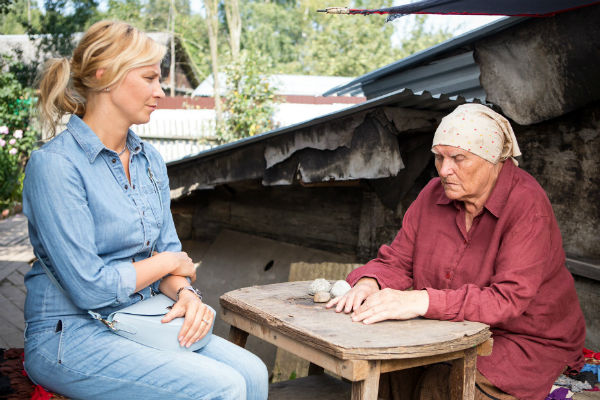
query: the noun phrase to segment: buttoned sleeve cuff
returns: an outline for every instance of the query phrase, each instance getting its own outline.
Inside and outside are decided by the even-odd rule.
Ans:
[[[135,293],[136,285],[136,281],[137,277],[135,268],[131,262],[122,262],[112,266],[118,274],[119,278],[117,288],[116,297],[116,301],[121,304],[127,302],[129,299],[131,294]]]
[[[160,293],[160,291],[159,287],[162,281],[162,278],[154,282],[150,285],[151,288],[153,293]]]
[[[429,298],[429,306],[427,311],[424,316],[426,318],[431,319],[446,320],[445,313],[447,300],[445,291],[431,288],[425,288],[428,294]]]

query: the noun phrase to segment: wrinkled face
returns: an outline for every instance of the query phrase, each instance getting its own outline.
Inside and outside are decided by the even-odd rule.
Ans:
[[[501,168],[501,163],[494,164],[474,154],[456,147],[443,145],[435,145],[432,150],[435,156],[435,165],[446,195],[449,199],[462,201],[473,202],[480,198],[485,197],[491,192]]]
[[[150,115],[157,107],[158,99],[166,96],[160,86],[160,65],[158,64],[136,68],[129,71],[118,86],[110,89],[111,98],[116,108],[130,125],[147,123],[150,119]]]

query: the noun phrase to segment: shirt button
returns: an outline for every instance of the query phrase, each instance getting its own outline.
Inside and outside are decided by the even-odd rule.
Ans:
[[[128,184],[124,185],[125,190],[129,189],[128,188],[128,185],[126,185]]]
[[[135,189],[135,185],[136,184],[132,185],[132,189]]]
[[[114,158],[111,160],[113,164],[116,163],[116,159]]]
[[[140,148],[138,145],[135,149],[135,151],[138,151]]]
[[[150,242],[148,240],[146,243],[146,246],[149,246]]]
[[[451,275],[448,271],[445,276],[448,281],[451,277]]]

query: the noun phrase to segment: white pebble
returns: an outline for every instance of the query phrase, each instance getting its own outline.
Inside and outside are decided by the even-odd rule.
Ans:
[[[348,292],[351,288],[349,284],[344,280],[337,280],[339,281],[335,282],[331,289],[331,294],[333,298],[342,296]]]
[[[328,292],[329,292],[331,288],[331,284],[327,280],[322,278],[318,278],[311,283],[308,290],[308,294],[312,296],[321,291]]]
[[[323,291],[318,291],[314,296],[314,302],[317,303],[323,303],[328,302],[331,298],[331,296],[329,292]]]

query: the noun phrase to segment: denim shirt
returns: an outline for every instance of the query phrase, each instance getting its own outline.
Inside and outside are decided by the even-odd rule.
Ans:
[[[127,179],[123,166],[116,152],[105,147],[91,129],[78,116],[71,116],[65,131],[32,153],[26,169],[23,192],[23,210],[28,219],[30,240],[39,257],[41,257],[65,290],[66,296],[51,282],[37,260],[25,277],[27,296],[25,306],[25,321],[29,323],[71,316],[87,316],[87,310],[94,310],[104,315],[150,296],[152,291],[158,292],[158,281],[136,293],[136,272],[131,262],[149,258],[151,251],[181,251],[181,245],[176,233],[170,209],[170,193],[165,163],[159,153],[149,144],[144,142],[132,131],[128,130],[127,143],[130,153],[129,167],[131,183]]]

